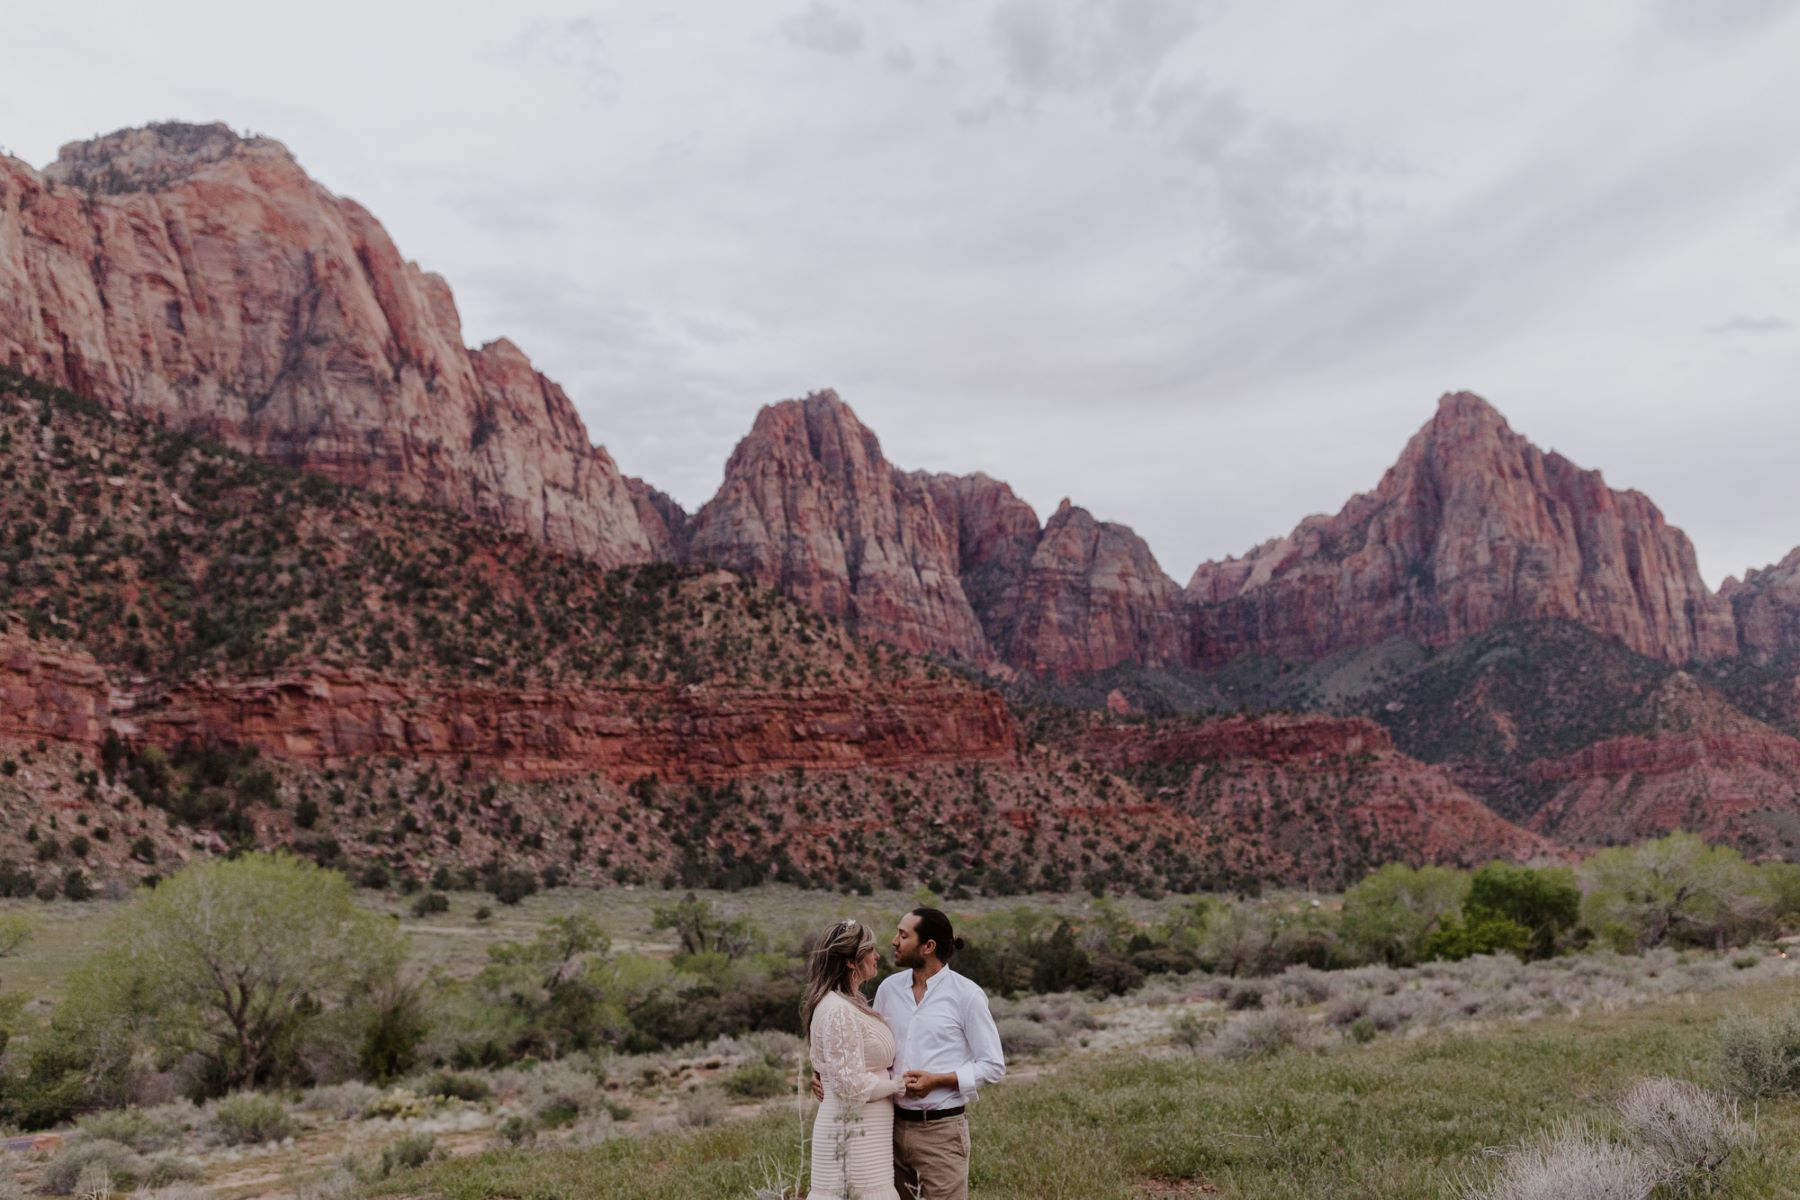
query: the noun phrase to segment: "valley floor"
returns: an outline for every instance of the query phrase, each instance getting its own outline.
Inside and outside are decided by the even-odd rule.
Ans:
[[[1607,1004],[1576,1014],[1442,1029],[1416,1037],[1306,1044],[1253,1058],[1223,1059],[1160,1039],[1016,1077],[990,1090],[975,1110],[972,1194],[997,1200],[1138,1200],[1145,1197],[1217,1195],[1255,1200],[1441,1198],[1490,1169],[1492,1149],[1531,1138],[1565,1119],[1584,1119],[1606,1131],[1618,1098],[1637,1080],[1662,1074],[1717,1087],[1721,1081],[1713,1056],[1716,1024],[1733,1011],[1771,1012],[1794,1005],[1800,988],[1792,976],[1624,1007]],[[784,1103],[778,1112],[708,1130],[612,1140],[591,1148],[499,1150],[437,1163],[380,1185],[375,1192],[479,1200],[501,1197],[774,1198],[799,1196],[807,1115]],[[1728,1198],[1800,1197],[1800,1101],[1786,1099],[1745,1108],[1758,1136],[1716,1195]]]

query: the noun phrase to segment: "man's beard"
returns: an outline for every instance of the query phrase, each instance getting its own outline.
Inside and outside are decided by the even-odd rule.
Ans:
[[[896,968],[918,968],[924,965],[923,956],[916,950],[909,953],[897,949],[894,953],[894,963]]]

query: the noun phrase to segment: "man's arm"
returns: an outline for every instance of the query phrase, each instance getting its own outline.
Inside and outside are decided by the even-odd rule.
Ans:
[[[958,997],[959,1015],[968,1057],[951,1072],[907,1071],[904,1077],[904,1092],[911,1097],[922,1097],[939,1088],[955,1088],[971,1099],[982,1086],[999,1081],[1005,1074],[1003,1050],[984,992],[972,984]]]
[[[955,1069],[953,1082],[965,1095],[972,1096],[983,1086],[999,1081],[1005,1074],[1003,1047],[984,992],[978,986],[971,984],[964,991],[962,1013],[965,1040],[969,1050],[969,1059]]]

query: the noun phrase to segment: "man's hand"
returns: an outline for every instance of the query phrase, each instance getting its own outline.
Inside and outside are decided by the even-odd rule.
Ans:
[[[909,1097],[920,1098],[941,1086],[956,1086],[956,1077],[952,1074],[939,1074],[918,1070],[905,1072],[904,1078],[905,1092]]]
[[[813,1071],[811,1077],[811,1091],[814,1099],[822,1102],[824,1095],[821,1076],[817,1071]]]

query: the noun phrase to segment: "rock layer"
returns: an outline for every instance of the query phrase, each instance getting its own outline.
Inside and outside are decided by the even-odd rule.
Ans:
[[[223,126],[164,124],[70,145],[44,173],[0,156],[0,361],[93,398],[338,478],[487,517],[606,564],[650,560],[668,544],[645,524],[631,485],[604,450],[593,446],[568,397],[507,340],[468,351],[448,283],[405,260],[369,212],[314,183],[279,142],[237,136]]]
[[[1091,762],[1147,784],[1148,794],[1203,822],[1214,839],[1246,847],[1253,871],[1294,878],[1306,869],[1320,886],[1339,886],[1384,861],[1476,865],[1498,858],[1526,861],[1560,859],[1564,853],[1551,841],[1501,818],[1437,769],[1397,753],[1385,730],[1364,718],[1271,716],[1137,723],[1093,722],[1073,740],[1072,749]]]
[[[1639,492],[1610,490],[1600,475],[1540,450],[1512,431],[1494,408],[1470,393],[1443,396],[1437,414],[1413,439],[1373,492],[1355,496],[1335,517],[1311,516],[1286,537],[1266,543],[1242,558],[1201,565],[1186,588],[1199,663],[1211,666],[1248,652],[1301,660],[1398,635],[1435,646],[1511,621],[1552,618],[1572,619],[1645,655],[1677,663],[1732,654],[1736,640],[1730,609],[1703,584],[1690,541]]]
[[[249,745],[282,760],[326,766],[391,755],[414,763],[469,763],[501,778],[546,779],[598,773],[619,783],[644,777],[715,782],[780,771],[1004,761],[1017,755],[1018,732],[999,695],[959,681],[914,683],[885,695],[870,689],[824,688],[782,691],[651,685],[526,689],[382,677],[372,672],[321,668],[258,678],[192,680],[167,689],[115,680],[88,656],[9,634],[0,636],[0,737],[45,738],[94,751],[110,732],[132,745],[174,746],[186,741]]]

